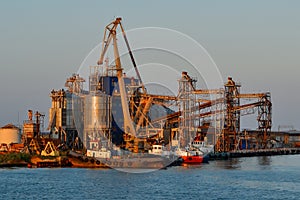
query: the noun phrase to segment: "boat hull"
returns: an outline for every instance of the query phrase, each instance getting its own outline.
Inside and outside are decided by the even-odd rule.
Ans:
[[[183,158],[183,163],[190,164],[200,164],[204,162],[204,157],[200,156],[181,156],[182,160]]]

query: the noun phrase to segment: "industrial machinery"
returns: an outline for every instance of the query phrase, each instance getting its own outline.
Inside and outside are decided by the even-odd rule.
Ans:
[[[104,34],[102,50],[100,57],[100,58],[97,64],[99,65],[103,64],[103,61],[107,50],[110,44],[111,40],[113,40],[114,54],[115,60],[115,64],[117,75],[118,81],[121,100],[122,108],[124,119],[124,130],[125,134],[136,136],[136,132],[130,117],[129,109],[127,99],[127,94],[123,77],[123,70],[121,66],[121,62],[118,49],[117,38],[116,31],[118,26],[120,26],[128,48],[129,48],[129,52],[131,56],[132,60],[134,60],[130,49],[128,44],[124,30],[121,23],[121,18],[117,18],[115,21],[106,26]],[[109,31],[108,36],[106,35],[106,31]],[[135,65],[135,69],[137,69],[136,67]]]
[[[62,143],[65,143],[68,147],[73,148],[81,148],[81,143],[79,138],[81,138],[79,134],[83,131],[80,126],[75,126],[76,122],[81,124],[83,119],[79,119],[80,116],[74,116],[74,110],[80,106],[74,106],[75,103],[80,104],[82,103],[81,99],[76,99],[74,94],[80,94],[83,90],[83,84],[85,80],[77,74],[73,74],[72,76],[67,79],[65,84],[66,90],[63,89],[59,90],[51,90],[50,96],[52,101],[52,105],[49,111],[49,124],[47,129],[50,130],[51,136],[53,138],[60,139]]]
[[[44,150],[41,151],[41,155],[44,156],[59,156],[59,152],[56,148],[53,142],[52,141],[48,141],[44,149]]]
[[[82,148],[82,142],[87,149],[104,149],[112,144],[132,152],[148,152],[152,145],[161,143],[170,147],[178,145],[183,147],[190,143],[194,137],[198,136],[210,144],[215,144],[215,152],[227,152],[245,148],[244,143],[261,148],[266,148],[272,124],[272,106],[270,93],[264,93],[244,94],[240,92],[241,85],[234,82],[230,76],[223,88],[211,89],[197,89],[196,84],[197,80],[184,71],[178,83],[179,88],[177,96],[169,96],[161,94],[149,94],[144,85],[131,49],[124,29],[121,23],[121,18],[117,18],[105,27],[101,54],[96,66],[91,66],[90,71],[88,92],[83,89],[84,79],[77,74],[67,79],[66,90],[51,91],[52,105],[50,112],[50,118],[49,129],[58,134],[59,138],[71,148]],[[130,56],[137,78],[129,77],[124,75],[118,48],[117,31],[120,29]],[[250,136],[241,131],[240,122],[240,117],[257,112],[258,134]],[[109,65],[109,60],[106,56],[111,43],[113,44],[113,65]],[[151,111],[156,108],[164,109],[163,114],[151,115]]]
[[[156,136],[160,134],[161,139],[162,137],[162,127],[154,127],[151,122],[149,115],[148,115],[152,105],[160,103],[171,98],[175,101],[175,97],[171,97],[160,95],[153,95],[147,94],[131,50],[129,44],[126,34],[123,27],[121,23],[121,18],[118,18],[114,21],[106,26],[104,34],[102,50],[99,60],[97,64],[102,66],[106,53],[111,41],[112,41],[114,50],[114,62],[115,64],[114,69],[116,72],[118,87],[121,103],[121,107],[124,121],[122,129],[123,131],[123,139],[125,144],[124,148],[131,151],[136,152],[144,151],[147,142],[147,138],[155,135]],[[132,79],[129,86],[130,90],[128,91],[125,86],[124,76],[120,58],[119,56],[117,40],[117,28],[120,27],[134,68],[138,79]],[[103,86],[105,84],[99,84]]]
[[[183,146],[190,142],[192,138],[198,134],[208,138],[209,143],[215,144],[215,152],[227,152],[242,149],[246,141],[249,145],[251,144],[257,148],[266,148],[271,129],[272,121],[271,113],[272,107],[270,93],[264,93],[242,94],[240,92],[241,85],[234,82],[230,76],[224,86],[224,88],[216,89],[196,89],[196,79],[191,78],[186,72],[182,72],[182,77],[179,81],[179,93],[176,100],[179,106],[179,111],[158,119],[159,120],[171,120],[177,122],[177,127],[173,129],[172,139],[174,139],[176,134]],[[241,116],[255,113],[257,111],[258,133],[253,137],[245,136],[245,133],[240,130],[240,120]],[[246,100],[251,101],[246,103],[241,103],[241,100]]]

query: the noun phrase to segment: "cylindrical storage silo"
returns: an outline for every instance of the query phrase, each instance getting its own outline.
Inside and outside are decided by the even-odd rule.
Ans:
[[[73,104],[72,93],[68,92],[66,92],[66,107],[65,105],[66,111],[66,127],[70,129],[71,129],[75,128],[75,124],[73,112]]]
[[[90,94],[85,97],[84,104],[84,129],[87,130],[101,130],[110,129],[111,127],[111,97],[105,94],[101,93],[97,94],[98,93],[94,94]]]
[[[85,96],[84,101],[84,124],[83,143],[85,147],[89,148],[91,140],[92,141],[97,141],[97,142],[108,139],[105,133],[109,132],[109,130],[111,127],[111,97],[105,94],[101,93],[92,93],[90,94]]]
[[[20,129],[17,127],[11,124],[9,124],[5,126],[0,128],[0,144],[4,143],[7,144],[16,143],[20,143]]]
[[[72,94],[72,98],[70,103],[73,105],[67,105],[67,109],[69,109],[69,113],[67,113],[67,119],[69,116],[69,118],[74,120],[74,124],[79,136],[81,140],[83,140],[84,122],[84,103],[85,95],[80,95]]]

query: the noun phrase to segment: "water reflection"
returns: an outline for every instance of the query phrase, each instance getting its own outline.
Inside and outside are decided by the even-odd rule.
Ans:
[[[241,158],[234,158],[226,160],[221,160],[211,161],[209,165],[213,165],[214,168],[223,169],[233,170],[237,169],[248,170],[253,170],[258,169],[267,170],[271,169],[272,165],[272,159],[271,157],[263,156],[265,157],[261,157]]]
[[[241,164],[242,162],[240,158],[231,158],[233,159],[225,160],[218,160],[210,162],[210,165],[214,165],[215,168],[224,169],[231,169],[229,170],[236,169],[241,169]]]
[[[260,157],[257,157],[258,167],[259,165],[260,169],[271,169],[272,159],[270,156],[264,156]]]

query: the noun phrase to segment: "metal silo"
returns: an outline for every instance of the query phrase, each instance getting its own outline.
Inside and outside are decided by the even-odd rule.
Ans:
[[[110,96],[103,93],[89,93],[91,94],[85,96],[84,101],[84,137],[83,141],[87,148],[88,145],[89,147],[89,141],[103,141],[109,139],[109,137],[111,126],[111,98]]]
[[[11,124],[9,124],[5,126],[0,128],[0,144],[5,143],[5,144],[16,143],[20,143],[20,129],[17,127]]]
[[[110,129],[111,127],[111,100],[110,96],[101,93],[99,94],[91,94],[86,96],[84,102],[84,128],[87,129],[94,129],[98,130],[103,129]]]

